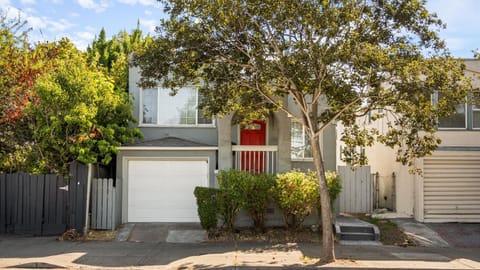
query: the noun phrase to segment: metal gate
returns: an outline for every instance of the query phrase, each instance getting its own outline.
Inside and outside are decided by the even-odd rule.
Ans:
[[[339,197],[339,211],[343,213],[371,213],[373,210],[373,177],[370,171],[370,166],[357,167],[353,168],[349,166],[338,166],[338,172],[341,178],[342,184],[342,190]]]

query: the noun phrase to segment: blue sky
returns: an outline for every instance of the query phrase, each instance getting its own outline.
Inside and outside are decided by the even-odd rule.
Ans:
[[[153,34],[154,27],[159,24],[159,19],[163,16],[162,9],[156,0],[75,0],[71,1],[61,0],[48,1],[44,0],[0,0],[0,8],[8,12],[8,16],[14,16],[20,14],[22,18],[26,19],[33,29],[30,36],[31,41],[39,41],[44,40],[53,41],[65,36],[69,37],[79,48],[84,49],[100,31],[101,27],[105,28],[109,37],[121,30],[129,31],[135,28],[139,19],[141,28],[145,33],[149,32]],[[447,29],[441,31],[441,37],[445,39],[453,56],[465,58],[473,58],[472,50],[480,49],[480,0],[429,0],[426,7],[432,12],[436,12],[441,19],[447,24]]]

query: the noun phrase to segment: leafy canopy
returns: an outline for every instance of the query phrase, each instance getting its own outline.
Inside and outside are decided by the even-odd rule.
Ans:
[[[437,32],[444,24],[434,15],[427,12],[423,1],[374,1],[354,0],[332,1],[225,1],[200,0],[192,1],[173,0],[163,2],[171,18],[162,22],[155,42],[147,49],[135,56],[134,63],[142,67],[142,86],[149,87],[162,81],[164,86],[175,89],[189,82],[196,82],[205,99],[203,106],[207,113],[220,115],[234,111],[248,118],[272,110],[288,110],[281,98],[287,95],[294,97],[302,115],[293,115],[313,134],[317,134],[330,123],[339,120],[347,127],[343,140],[347,145],[370,145],[376,139],[390,146],[400,146],[399,160],[406,163],[415,157],[430,153],[439,142],[433,134],[439,116],[447,115],[453,111],[454,105],[464,100],[469,83],[463,83],[463,66],[450,56]],[[380,134],[375,130],[366,131],[355,123],[357,117],[382,109],[396,115],[391,119],[388,133]],[[434,106],[430,103],[433,91],[442,91],[443,100]],[[317,107],[310,104],[319,104],[323,97],[328,105],[312,116]],[[386,114],[374,114],[378,119]],[[350,156],[353,162],[356,157]]]
[[[378,141],[392,147],[398,147],[398,160],[407,164],[417,157],[427,155],[440,143],[434,134],[438,117],[452,113],[456,104],[464,101],[469,85],[463,76],[463,65],[450,56],[438,34],[443,25],[437,17],[426,10],[424,0],[308,0],[288,1],[266,0],[163,0],[165,11],[171,16],[158,27],[157,37],[151,46],[135,55],[133,64],[141,66],[141,87],[151,87],[160,83],[174,91],[183,85],[194,83],[205,98],[203,108],[210,115],[219,115],[234,112],[241,118],[256,118],[275,110],[283,111],[304,125],[311,141],[313,156],[319,182],[322,208],[323,240],[322,259],[328,262],[334,260],[329,197],[318,137],[321,131],[338,120],[346,127],[342,139],[346,144],[366,146]],[[357,118],[366,115],[373,111],[375,119],[387,116],[388,128],[384,133],[358,125]],[[441,91],[443,99],[435,105],[430,104],[433,91]],[[351,163],[367,161],[356,154],[347,157]],[[295,103],[288,106],[285,102],[287,96],[293,97]],[[379,108],[385,113],[377,113]]]
[[[9,21],[0,15],[0,55],[0,108],[0,172],[25,171],[35,173],[51,173],[68,174],[68,163],[77,160],[87,163],[101,162],[109,163],[120,145],[141,136],[139,130],[130,126],[135,120],[132,115],[131,100],[124,90],[115,90],[114,85],[115,81],[101,69],[93,65],[89,65],[85,54],[74,47],[72,43],[66,39],[51,43],[41,43],[31,46],[27,41],[28,31],[23,28],[24,24],[21,20]]]

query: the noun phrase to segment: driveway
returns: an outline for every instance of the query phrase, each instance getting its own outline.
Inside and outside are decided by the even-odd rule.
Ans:
[[[480,248],[480,223],[426,223],[424,224],[433,230],[445,240],[450,246],[460,248]]]

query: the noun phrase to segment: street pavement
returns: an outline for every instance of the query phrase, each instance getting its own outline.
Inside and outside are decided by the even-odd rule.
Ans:
[[[298,268],[345,269],[480,269],[480,248],[459,248],[376,246],[348,246],[336,245],[337,262],[321,266],[314,266],[322,245],[309,243],[272,245],[253,243],[244,243],[236,244],[232,242],[220,243],[211,243],[207,242],[186,244],[160,242],[156,243],[117,241],[106,242],[92,241],[59,241],[52,237],[27,237],[0,235],[0,268],[13,267],[20,268],[51,267],[74,269],[108,269],[120,267],[127,269],[271,269]]]

